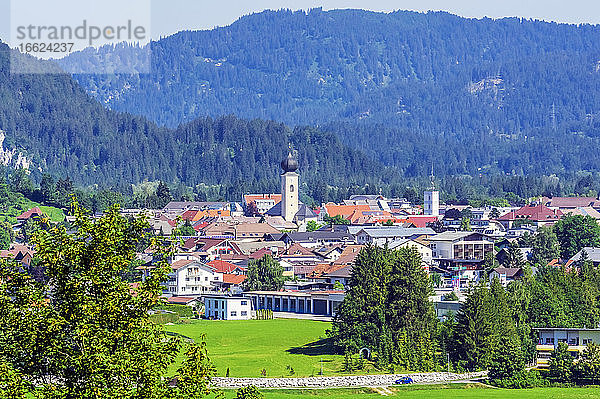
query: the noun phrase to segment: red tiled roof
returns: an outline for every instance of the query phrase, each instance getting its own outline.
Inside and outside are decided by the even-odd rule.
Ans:
[[[280,194],[251,194],[249,195],[244,195],[244,201],[246,204],[250,204],[250,203],[255,201],[256,200],[273,200],[276,202],[274,203],[279,203],[282,199],[282,195]]]
[[[199,211],[197,210],[187,210],[189,211],[185,211],[181,216],[184,221],[192,221],[196,215]]]
[[[498,220],[507,221],[513,221],[521,218],[539,222],[548,221],[554,221],[558,220],[563,216],[563,212],[559,210],[553,210],[543,205],[537,205],[533,206],[529,205],[516,210],[511,211],[501,216]]]
[[[228,262],[221,260],[214,260],[210,262],[207,264],[213,267],[214,267],[216,272],[220,273],[224,273],[224,274],[233,272],[236,268],[242,268],[238,266]]]
[[[246,277],[245,275],[225,274],[223,274],[223,282],[229,284],[238,285],[245,281]]]
[[[316,256],[313,252],[297,243],[293,243],[288,249],[285,254],[288,255],[313,256]]]
[[[37,207],[32,208],[18,216],[17,216],[16,220],[26,220],[32,217],[44,215],[40,208],[36,206]]]

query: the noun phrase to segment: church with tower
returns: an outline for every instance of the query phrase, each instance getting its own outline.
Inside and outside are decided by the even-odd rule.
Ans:
[[[439,191],[435,187],[435,180],[433,172],[433,167],[432,165],[431,178],[431,184],[430,189],[424,192],[424,214],[428,216],[440,216],[439,201]]]
[[[294,219],[299,210],[299,203],[298,190],[299,176],[297,172],[298,166],[298,161],[294,158],[290,152],[287,158],[284,159],[281,163],[281,167],[284,171],[281,175],[281,192],[282,196],[281,203],[281,216],[287,221],[294,221]]]
[[[299,175],[297,172],[299,165],[298,161],[290,149],[287,157],[280,164],[282,170],[281,177],[281,201],[271,208],[266,214],[272,216],[281,216],[285,221],[294,223],[300,225],[310,220],[317,220],[317,215],[307,206],[300,201],[299,184]]]

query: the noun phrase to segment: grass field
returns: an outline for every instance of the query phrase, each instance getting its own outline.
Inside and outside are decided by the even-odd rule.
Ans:
[[[318,399],[322,398],[333,399],[372,399],[376,398],[425,399],[534,399],[538,398],[549,399],[590,399],[600,397],[600,388],[543,388],[519,390],[511,390],[473,387],[461,385],[436,385],[434,386],[420,386],[389,388],[394,394],[384,396],[370,388],[350,389],[315,390],[263,390],[266,399],[290,399],[304,397]],[[235,398],[235,391],[227,391],[224,396],[228,399]]]
[[[48,217],[52,222],[61,222],[65,220],[65,215],[63,211],[61,209],[53,207],[47,206],[40,206],[40,208]]]
[[[260,377],[263,367],[267,372],[268,377],[292,376],[288,366],[294,370],[294,376],[303,377],[319,374],[322,362],[324,376],[339,374],[343,366],[343,356],[333,354],[326,340],[325,330],[330,327],[330,323],[306,320],[282,319],[272,320],[222,321],[195,320],[188,324],[181,324],[166,326],[167,330],[189,337],[197,341],[205,333],[210,357],[218,369],[219,376],[225,376],[228,367],[231,377]]]

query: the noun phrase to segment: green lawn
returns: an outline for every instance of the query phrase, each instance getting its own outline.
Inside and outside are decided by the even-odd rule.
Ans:
[[[481,388],[457,385],[439,385],[434,386],[419,386],[396,388],[390,388],[395,394],[384,396],[368,388],[350,389],[314,390],[263,390],[266,399],[291,399],[300,397],[341,399],[399,398],[432,399],[530,399],[538,398],[549,399],[587,399],[598,398],[600,394],[600,388],[544,388],[520,390],[510,390],[487,388]],[[230,399],[235,397],[235,391],[227,391],[225,398]]]
[[[16,217],[26,211],[38,205],[44,214],[45,213],[52,222],[61,222],[66,218],[62,210],[58,208],[47,206],[41,206],[37,203],[26,198],[21,194],[16,194],[15,200],[5,209],[0,212],[0,220],[4,220],[14,225],[17,222]]]
[[[48,217],[52,222],[61,222],[65,220],[65,216],[64,212],[60,209],[55,207],[45,206],[40,206],[40,208]]]
[[[205,334],[210,357],[218,369],[219,376],[225,376],[228,367],[231,377],[260,377],[262,368],[266,369],[268,377],[292,376],[287,366],[293,368],[295,376],[319,375],[322,360],[324,376],[339,374],[343,366],[343,356],[333,354],[326,340],[325,330],[330,327],[330,323],[306,320],[282,319],[269,320],[225,321],[194,320],[189,324],[180,324],[166,327],[168,331],[178,333],[196,340],[200,338],[201,334]],[[374,370],[366,370],[370,372],[377,372]]]

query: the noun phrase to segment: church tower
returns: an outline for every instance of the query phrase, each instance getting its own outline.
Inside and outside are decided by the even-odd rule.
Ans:
[[[287,222],[293,222],[296,215],[299,209],[299,195],[298,191],[299,175],[295,172],[298,168],[298,161],[294,158],[290,152],[287,158],[282,161],[281,165],[283,172],[281,175],[281,191],[282,195],[281,206],[281,215]]]
[[[439,192],[435,188],[435,180],[433,170],[433,166],[432,164],[431,179],[431,185],[429,190],[424,192],[424,214],[431,216],[439,216]]]

